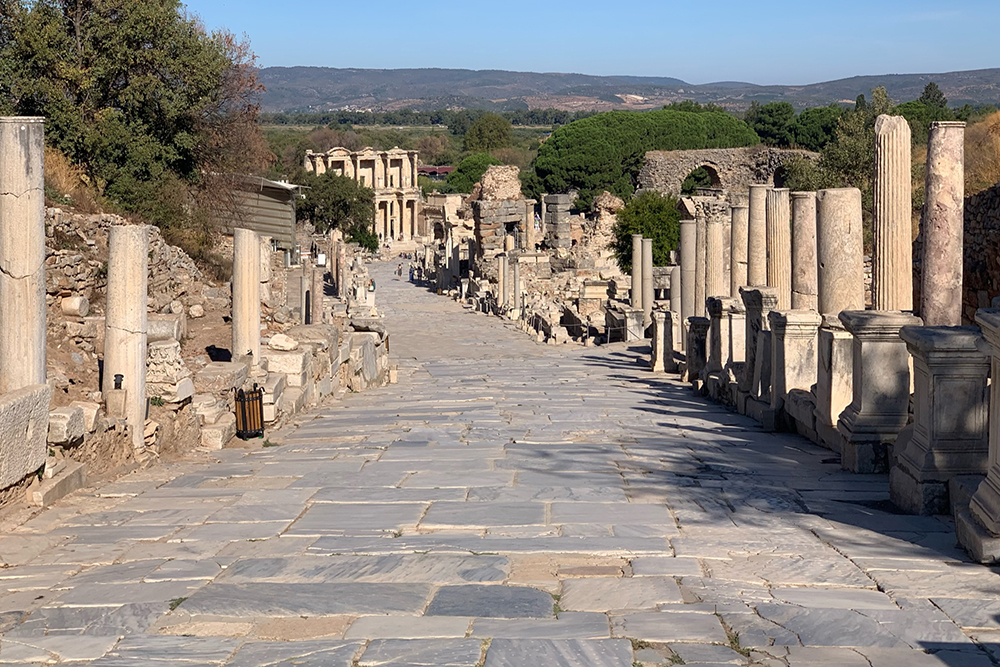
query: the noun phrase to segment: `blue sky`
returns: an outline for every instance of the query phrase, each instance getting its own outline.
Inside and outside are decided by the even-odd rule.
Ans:
[[[248,35],[263,67],[301,65],[367,68],[434,67],[671,76],[693,83],[734,80],[765,84],[803,84],[864,74],[917,73],[1000,67],[1000,49],[996,36],[1000,5],[996,0],[877,0],[787,1],[715,0],[703,2],[589,0],[534,2],[519,0],[462,3],[385,0],[308,2],[304,0],[190,0],[185,4],[212,29],[224,27],[235,33]]]

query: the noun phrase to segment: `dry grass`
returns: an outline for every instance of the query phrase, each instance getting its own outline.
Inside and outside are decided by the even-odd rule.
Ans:
[[[995,112],[967,129],[965,142],[966,190],[967,195],[979,192],[1000,182],[1000,112]]]
[[[46,146],[44,155],[45,163],[45,185],[48,196],[61,199],[61,203],[71,204],[75,209],[83,213],[95,213],[100,212],[101,208],[90,184],[90,180],[83,169],[73,163],[57,149]]]

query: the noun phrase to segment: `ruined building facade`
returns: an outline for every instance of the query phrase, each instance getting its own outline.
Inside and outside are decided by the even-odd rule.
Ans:
[[[417,182],[418,152],[394,148],[385,152],[367,148],[360,151],[352,151],[338,146],[324,153],[316,153],[307,149],[303,168],[318,175],[331,172],[354,179],[362,186],[373,189],[375,194],[375,204],[374,231],[383,241],[389,239],[407,241],[418,234],[418,221],[420,202],[420,190]]]

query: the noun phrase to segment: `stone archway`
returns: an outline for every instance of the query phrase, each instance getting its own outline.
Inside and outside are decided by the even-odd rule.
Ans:
[[[675,195],[681,194],[683,184],[688,175],[700,168],[710,172],[713,187],[734,191],[745,191],[753,183],[773,183],[776,171],[792,159],[798,157],[811,160],[818,159],[818,154],[807,151],[779,149],[762,146],[744,148],[690,150],[680,151],[651,151],[646,154],[644,164],[639,175],[639,188]]]

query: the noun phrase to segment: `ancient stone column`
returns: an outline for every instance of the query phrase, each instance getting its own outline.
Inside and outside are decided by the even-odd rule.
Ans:
[[[681,307],[680,314],[683,327],[686,323],[688,318],[695,316],[696,237],[697,235],[696,224],[694,220],[680,220],[680,251],[681,273]]]
[[[861,191],[855,188],[821,190],[817,194],[817,249],[818,271],[818,300],[819,312],[827,318],[836,318],[843,310],[863,310],[865,306],[864,293],[864,274]]]
[[[905,511],[916,514],[951,514],[948,481],[957,475],[984,475],[988,468],[989,442],[988,416],[990,356],[979,348],[985,341],[977,327],[906,327],[899,332],[911,355],[914,373],[913,421],[900,432],[895,444],[895,463],[890,472],[890,497],[895,504]]]
[[[670,268],[669,310],[679,314],[681,309],[682,273],[680,265],[675,265]]]
[[[921,326],[921,320],[906,311],[841,311],[839,317],[845,328],[853,337],[852,401],[840,416],[837,427],[843,438],[841,451],[843,468],[856,473],[888,472],[890,450],[898,434],[906,425],[909,416],[910,384],[910,361],[905,342],[899,336],[902,326]]]
[[[853,338],[837,316],[844,310],[863,310],[865,306],[861,192],[853,188],[821,190],[816,195],[817,217],[817,304],[824,323],[819,333],[819,357],[815,398],[816,431],[821,443],[836,452],[840,451],[843,438],[837,428],[840,415],[853,399]]]
[[[736,205],[731,208],[731,242],[730,295],[735,298],[739,298],[739,288],[748,285],[747,261],[748,257],[748,224],[749,208],[744,205]]]
[[[651,316],[655,300],[654,295],[653,264],[653,239],[642,239],[642,273],[641,286],[642,294],[641,299],[644,316],[643,326],[648,327],[652,322]]]
[[[696,259],[695,266],[695,314],[699,317],[705,317],[706,311],[707,248],[707,219],[703,211],[699,210],[696,219],[696,241],[695,254]]]
[[[501,310],[505,308],[508,302],[508,297],[507,270],[508,266],[507,257],[504,253],[497,255],[498,269],[498,305]]]
[[[671,314],[670,323],[673,328],[672,335],[672,344],[679,347],[680,343],[680,329],[682,302],[681,294],[683,289],[682,271],[680,265],[676,265],[671,268],[670,277],[670,291],[669,310]]]
[[[741,298],[731,298],[732,307],[727,314],[729,333],[729,348],[725,365],[733,374],[734,378],[739,379],[741,375],[746,358],[746,310]]]
[[[963,273],[964,187],[964,122],[936,122],[931,124],[928,144],[926,196],[922,226],[923,250],[920,315],[927,326],[956,326],[961,324],[963,297],[962,287]]]
[[[258,235],[260,240],[259,247],[260,247],[259,254],[260,261],[259,270],[259,296],[261,304],[272,307],[274,303],[271,287],[272,273],[271,265],[272,247],[272,240],[270,236],[266,236]],[[333,261],[332,249],[334,245],[331,241],[331,252],[327,260],[328,265],[332,265]]]
[[[642,265],[642,235],[633,233],[632,238],[631,290],[630,288],[630,304],[633,309],[643,309],[642,294],[642,278],[643,274]]]
[[[44,385],[46,381],[46,327],[44,174],[44,122],[42,118],[22,118],[0,117],[0,319],[0,394],[35,385]]]
[[[311,282],[310,321],[314,324],[323,324],[324,295],[325,291],[325,267],[314,266],[311,275]]]
[[[911,228],[912,192],[911,132],[908,121],[900,116],[879,115],[875,125],[875,159],[872,274],[872,309],[877,310],[912,310],[912,236]]]
[[[816,235],[817,225],[816,192],[791,192],[792,227],[792,276],[791,309],[818,310],[817,244]]]
[[[729,287],[725,282],[723,261],[724,237],[725,226],[721,220],[709,219],[706,226],[707,231],[706,236],[706,298],[727,296]]]
[[[513,281],[513,307],[517,316],[519,317],[522,306],[521,289],[520,266],[519,260],[515,256],[512,267]]]
[[[108,262],[103,379],[103,390],[106,394],[115,388],[115,375],[122,376],[121,389],[125,390],[125,419],[130,429],[133,446],[137,449],[144,447],[144,431],[146,411],[146,353],[148,257],[148,225],[112,225],[109,231],[109,258]],[[257,301],[257,287],[253,284],[253,301]],[[254,239],[254,248],[259,247]],[[253,265],[259,268],[259,261]]]
[[[767,264],[767,285],[776,288],[778,297],[778,310],[787,310],[791,308],[791,242],[789,189],[770,189],[766,195]]]
[[[232,361],[242,361],[254,366],[260,364],[260,306],[259,295],[260,273],[260,241],[258,236],[252,229],[234,228],[234,247],[232,283]]]
[[[994,563],[1000,560],[1000,382],[995,381],[1000,375],[1000,309],[979,309],[976,314],[976,323],[980,326],[985,340],[980,350],[990,353],[992,381],[990,385],[989,413],[988,462],[986,477],[979,485],[972,497],[967,510],[956,512],[956,532],[959,542],[977,562]]]
[[[307,270],[307,265],[304,261],[300,266],[299,283],[299,296],[300,322],[304,325],[309,323],[309,318],[310,314],[309,307],[309,291],[311,288],[311,280]]]
[[[771,186],[765,185],[750,185],[748,220],[747,267],[747,282],[749,286],[763,286],[767,284],[767,240],[766,207],[767,193]]]

